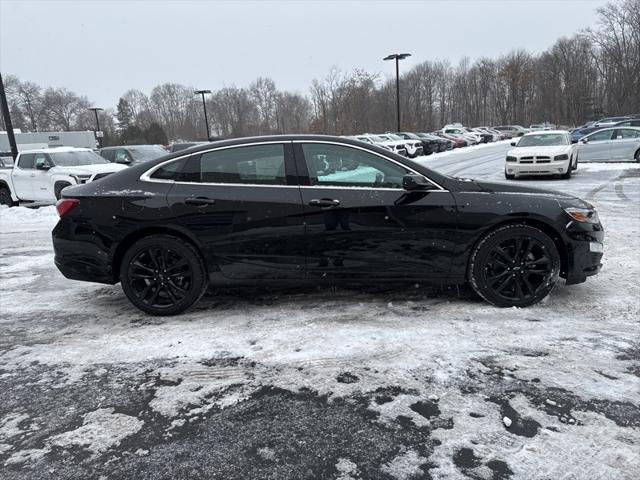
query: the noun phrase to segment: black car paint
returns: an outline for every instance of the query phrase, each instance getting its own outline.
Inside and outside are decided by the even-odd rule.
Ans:
[[[72,279],[113,284],[118,282],[120,262],[127,248],[140,238],[155,233],[171,233],[189,240],[203,254],[211,283],[221,285],[267,282],[291,283],[328,281],[361,283],[374,280],[404,281],[413,280],[445,284],[456,284],[466,282],[469,254],[484,234],[499,225],[510,223],[526,223],[542,229],[554,239],[562,258],[562,275],[570,283],[578,283],[599,271],[601,254],[589,253],[589,241],[603,242],[602,225],[573,222],[563,209],[569,207],[589,207],[587,203],[566,194],[504,184],[494,184],[447,177],[379,147],[343,138],[307,135],[291,135],[229,140],[192,148],[117,173],[93,183],[64,189],[63,197],[80,199],[79,205],[58,222],[53,232],[56,265],[65,276]],[[268,141],[286,144],[287,187],[222,186],[142,181],[140,176],[154,166],[168,160],[212,149]],[[367,149],[421,173],[441,187],[425,191],[325,188],[310,187],[301,148],[294,142],[308,142],[333,142]],[[340,199],[339,207],[326,208],[310,206],[309,201],[318,197]],[[185,198],[194,196],[216,199],[214,204],[202,206],[186,205]]]

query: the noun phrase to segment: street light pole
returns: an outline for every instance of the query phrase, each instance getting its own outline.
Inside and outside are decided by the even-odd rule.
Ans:
[[[10,112],[6,96],[3,81],[0,73],[0,105],[4,119],[4,122],[6,127],[8,139],[10,144],[10,148],[14,162],[17,158],[18,152],[17,145],[13,129],[12,120],[11,122]]]
[[[206,129],[206,140],[208,141],[210,137],[210,133],[207,112],[205,98],[205,94],[212,94],[211,90],[197,90],[193,93],[197,94],[201,94],[202,99],[204,114]]]
[[[98,111],[102,111],[104,109],[102,108],[96,107],[92,107],[87,110],[93,111],[95,116],[97,130],[95,131],[95,135],[98,141],[98,144],[99,148],[102,148],[102,138],[103,137],[99,136],[98,132],[102,133],[100,129],[99,119],[98,115]]]
[[[412,55],[408,53],[404,53],[400,54],[395,54],[389,55],[382,60],[395,60],[396,72],[396,96],[397,118],[397,132],[401,132],[400,109],[400,95],[399,72],[399,61]]]

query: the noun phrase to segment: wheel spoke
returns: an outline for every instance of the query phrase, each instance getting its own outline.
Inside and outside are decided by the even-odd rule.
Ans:
[[[512,281],[512,277],[510,276],[509,276],[494,290],[499,293]]]
[[[147,267],[149,266],[143,265],[140,261],[139,259],[131,264],[132,267],[140,269],[151,274],[155,273],[154,272],[153,268]]]
[[[493,276],[489,276],[485,279],[493,284],[494,284],[500,279],[509,274],[509,271],[505,270],[504,271],[498,274],[492,275]]]
[[[163,285],[163,288],[167,294],[172,304],[176,304],[177,303],[177,299],[172,290],[168,284],[164,284],[166,285]]]
[[[154,274],[139,273],[131,272],[129,275],[130,278],[135,279],[139,279],[150,280],[154,278],[153,275]]]
[[[495,247],[494,252],[498,254],[504,260],[510,264],[514,260],[512,259],[514,258],[504,251],[504,249],[500,247]]]
[[[156,284],[155,283],[156,287],[153,292],[151,298],[148,303],[153,306],[155,301],[157,298],[161,289],[161,286]]]
[[[184,296],[187,292],[188,291],[184,289],[175,284],[175,283],[172,279],[168,279],[167,283],[171,289],[176,291],[182,296]]]
[[[528,292],[528,295],[524,295],[526,296],[530,296],[534,294],[535,294],[536,289],[532,286],[527,277],[527,275],[522,275],[522,278],[523,284]]]
[[[526,266],[531,266],[542,265],[550,263],[550,258],[545,255],[545,256],[542,257],[538,259],[531,261],[526,261]]]
[[[519,282],[520,278],[516,276],[515,281],[515,291],[516,297],[520,299],[525,297],[523,296],[525,296],[521,287],[520,280]]]
[[[167,273],[169,273],[173,272],[178,269],[188,265],[187,261],[183,259],[181,259],[176,263],[172,265],[167,267]]]

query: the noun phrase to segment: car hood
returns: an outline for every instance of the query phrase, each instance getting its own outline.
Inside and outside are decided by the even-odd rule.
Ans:
[[[520,156],[553,155],[557,155],[567,153],[571,150],[571,145],[560,145],[558,146],[541,146],[523,147],[519,147],[509,150],[507,155],[511,156],[515,156],[522,157]]]
[[[71,167],[56,166],[51,169],[54,173],[62,174],[85,175],[92,175],[98,173],[111,173],[126,169],[129,167],[125,165],[112,163],[105,164],[99,164],[75,166]]]
[[[564,203],[568,202],[574,204],[576,201],[583,205],[587,203],[572,195],[558,191],[529,187],[511,183],[489,182],[461,178],[457,178],[457,190],[461,192],[474,192],[503,195],[504,194],[533,196],[540,197],[553,198]]]

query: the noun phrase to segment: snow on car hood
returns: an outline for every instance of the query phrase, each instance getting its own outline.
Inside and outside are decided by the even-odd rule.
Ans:
[[[570,153],[571,149],[571,145],[561,145],[557,146],[541,146],[521,147],[517,147],[508,151],[507,155],[512,156],[532,156],[543,155],[550,156],[563,154]]]
[[[52,168],[51,171],[55,173],[62,174],[87,175],[92,175],[98,173],[111,173],[126,169],[129,167],[125,165],[112,163],[106,163],[104,164],[98,164],[75,166],[71,167],[57,166]]]

